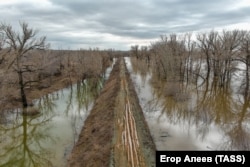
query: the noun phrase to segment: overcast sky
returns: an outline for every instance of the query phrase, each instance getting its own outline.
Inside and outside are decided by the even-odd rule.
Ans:
[[[146,45],[155,40],[161,35],[172,33],[176,33],[205,31],[215,29],[227,29],[234,28],[250,30],[250,0],[0,0],[0,21],[13,25],[13,27],[17,27],[20,21],[26,21],[31,27],[39,30],[39,35],[45,35],[52,48],[73,49],[96,47],[103,49],[107,49],[112,48],[118,50],[124,50],[129,49],[131,45]]]

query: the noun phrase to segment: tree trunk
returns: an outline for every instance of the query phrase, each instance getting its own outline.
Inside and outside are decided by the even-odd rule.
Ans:
[[[21,71],[19,71],[18,74],[19,80],[19,84],[21,96],[22,102],[23,107],[26,108],[28,106],[27,101],[26,95],[24,89],[23,76]]]
[[[245,96],[248,96],[249,92],[249,81],[250,83],[249,78],[250,80],[249,75],[249,71],[250,59],[249,44],[247,40],[246,45],[246,55],[247,53],[246,58],[246,76],[245,74],[246,79],[246,83]]]
[[[207,70],[207,74],[206,79],[209,80],[209,79],[211,68],[209,57],[209,54],[207,50],[206,52],[206,56]]]
[[[246,73],[245,78],[246,76],[245,80],[246,78],[246,83],[245,96],[247,96],[249,92],[249,78],[250,80],[249,75],[249,67],[250,59],[250,55],[247,55],[246,62]]]

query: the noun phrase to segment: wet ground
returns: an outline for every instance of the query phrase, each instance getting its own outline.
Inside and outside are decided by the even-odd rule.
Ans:
[[[131,81],[123,60],[119,60],[111,73],[111,75],[104,88],[101,94],[97,100],[89,116],[85,122],[85,124],[78,141],[73,150],[69,162],[69,166],[117,166],[121,167],[130,166],[154,166],[155,152],[155,146],[146,123]]]

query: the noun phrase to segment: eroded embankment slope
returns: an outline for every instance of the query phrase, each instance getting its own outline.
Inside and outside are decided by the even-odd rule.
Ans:
[[[155,146],[144,118],[137,96],[125,65],[124,59],[118,59],[112,71],[109,79],[106,83],[90,114],[87,119],[79,137],[78,141],[72,151],[69,161],[68,166],[80,167],[89,166],[98,167],[102,166],[106,167],[113,166],[117,167],[150,166],[154,166],[155,150]]]

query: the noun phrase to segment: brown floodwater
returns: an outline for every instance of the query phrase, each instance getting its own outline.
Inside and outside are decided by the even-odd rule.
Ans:
[[[244,90],[239,90],[242,74],[238,73],[233,76],[233,81],[229,87],[223,88],[216,86],[216,81],[202,82],[202,80],[197,82],[198,86],[191,83],[168,83],[157,80],[151,71],[147,69],[147,65],[133,62],[128,58],[126,58],[126,63],[137,92],[144,115],[149,126],[150,131],[158,150],[250,150],[250,100],[249,96],[244,96]],[[42,166],[65,166],[67,157],[71,150],[86,119],[93,104],[94,99],[103,86],[103,77],[98,80],[85,80],[84,82],[48,95],[34,101],[36,106],[40,110],[42,114],[32,117],[28,117],[22,116],[19,109],[12,111],[1,112],[0,119],[0,166],[16,166],[20,167],[33,166],[37,167]],[[112,69],[107,69],[108,73]]]
[[[77,140],[85,120],[87,117],[93,105],[94,100],[100,92],[103,86],[104,82],[109,76],[112,67],[109,67],[104,75],[99,78],[86,79],[82,82],[56,92],[46,95],[39,99],[34,100],[34,107],[42,113],[35,116],[23,116],[20,109],[9,111],[0,112],[0,166],[31,167],[41,167],[48,166],[61,167],[66,166],[68,156]]]
[[[215,81],[209,81],[209,83],[204,83],[198,81],[198,86],[191,83],[188,84],[184,83],[164,82],[157,80],[150,70],[149,71],[145,65],[140,65],[137,61],[132,62],[130,58],[126,58],[126,63],[137,92],[146,119],[150,129],[151,134],[158,150],[250,150],[250,99],[248,96],[244,96],[238,89],[241,79],[241,74],[234,75],[233,81],[228,88],[217,87]]]

